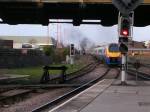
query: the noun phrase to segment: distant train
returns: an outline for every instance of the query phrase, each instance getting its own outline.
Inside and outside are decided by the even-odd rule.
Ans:
[[[114,43],[110,43],[112,44],[109,44],[105,46],[97,47],[92,50],[92,54],[96,55],[99,59],[104,61],[107,65],[117,65],[121,64],[121,52],[120,54],[118,44]]]

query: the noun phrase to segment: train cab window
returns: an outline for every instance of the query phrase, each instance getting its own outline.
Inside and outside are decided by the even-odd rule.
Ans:
[[[99,53],[102,53],[102,50],[100,48]]]
[[[109,51],[112,52],[119,52],[119,48],[117,44],[110,44],[109,47]]]

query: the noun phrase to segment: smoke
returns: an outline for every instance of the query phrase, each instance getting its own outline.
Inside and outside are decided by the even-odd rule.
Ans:
[[[79,49],[84,49],[89,48],[94,45],[94,42],[90,39],[88,37],[87,38],[85,34],[83,34],[81,30],[77,27],[73,27],[67,30],[68,31],[67,34],[67,38],[69,42],[70,45],[71,43],[76,45],[74,46]]]

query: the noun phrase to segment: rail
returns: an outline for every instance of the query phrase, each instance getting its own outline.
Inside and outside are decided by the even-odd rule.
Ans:
[[[83,85],[75,89],[70,92],[67,93],[55,99],[54,100],[47,103],[37,108],[32,110],[31,112],[39,112],[44,110],[51,106],[53,106],[57,104],[65,99],[69,98],[69,97],[73,96],[78,93],[84,90],[89,87],[90,84],[90,86],[96,83],[100,80],[105,76],[107,75],[107,74],[110,70],[111,69],[107,69],[107,71],[101,76]]]
[[[61,69],[62,73],[58,75],[53,76],[55,75],[51,76],[49,76],[49,74],[48,70],[47,70],[43,68],[44,72],[40,82],[43,83],[49,83],[47,82],[54,83],[62,83],[66,81],[71,80],[78,77],[82,76],[90,72],[95,69],[95,67],[99,64],[96,62],[97,63],[93,62],[85,66],[77,71],[67,74],[66,75],[66,70],[62,70]],[[57,70],[61,70],[59,68],[57,69],[58,68],[54,68]]]
[[[146,73],[141,72],[133,69],[128,69],[128,71],[127,72],[131,75],[136,76],[137,75],[139,77],[146,80],[150,80],[150,75]],[[136,74],[136,73],[137,73],[138,74]]]

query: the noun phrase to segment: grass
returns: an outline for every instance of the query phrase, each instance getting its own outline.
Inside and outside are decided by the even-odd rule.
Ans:
[[[1,74],[10,74],[25,75],[29,75],[29,80],[27,80],[19,81],[18,83],[26,84],[26,83],[28,84],[39,83],[41,77],[43,73],[43,69],[42,68],[44,67],[40,66],[38,67],[28,67],[24,68],[10,69],[1,69]],[[76,64],[72,65],[68,64],[66,65],[64,65],[68,68],[66,72],[67,74],[70,73],[74,72],[80,69],[86,65],[82,64]],[[59,74],[62,72],[59,70],[49,70],[49,73],[55,75],[55,74]],[[56,65],[51,65],[54,66],[61,66],[64,64],[58,64]]]

